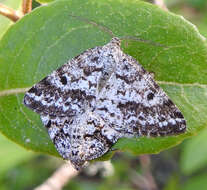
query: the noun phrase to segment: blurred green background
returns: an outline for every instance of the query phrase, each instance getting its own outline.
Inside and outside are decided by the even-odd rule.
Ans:
[[[207,130],[204,130],[195,137],[186,140],[181,144],[169,150],[164,151],[157,155],[151,155],[151,171],[154,178],[159,189],[172,190],[176,189],[181,190],[207,189]],[[16,190],[33,189],[46,180],[60,165],[64,163],[61,159],[28,151],[15,144],[0,134],[0,190],[8,190],[12,189]],[[128,153],[117,153],[111,161],[114,169],[109,175],[104,177],[101,172],[97,172],[90,176],[88,170],[81,172],[78,176],[72,179],[63,189],[84,190],[94,190],[92,189],[105,190],[109,189],[118,190],[127,190],[140,189],[136,184],[136,178],[143,174],[143,173],[139,158]],[[166,5],[171,12],[181,15],[197,26],[200,32],[203,36],[207,37],[207,0],[165,0]],[[5,30],[11,23],[9,20],[0,16],[0,31]],[[21,6],[17,1],[5,0],[0,2],[17,9]],[[34,7],[38,6],[38,3],[34,3]],[[3,31],[0,36],[0,38],[3,34]]]

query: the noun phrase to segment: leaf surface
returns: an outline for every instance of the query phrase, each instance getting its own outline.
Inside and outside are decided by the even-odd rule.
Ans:
[[[152,138],[120,139],[112,148],[124,151],[129,151],[137,155],[145,153],[157,153],[160,151],[176,145],[182,141],[187,137],[194,135],[203,128],[206,127],[207,119],[207,48],[205,38],[201,36],[195,26],[190,23],[181,17],[165,11],[153,5],[143,2],[135,0],[96,0],[77,0],[75,1],[69,0],[54,2],[36,9],[22,19],[17,23],[11,27],[0,42],[0,131],[15,142],[29,149],[36,151],[54,155],[58,155],[43,126],[38,115],[27,109],[22,103],[24,92],[30,87],[72,58],[89,48],[97,46],[101,46],[109,42],[113,35],[119,37],[129,37],[122,41],[122,47],[124,52],[134,57],[143,65],[145,69],[155,74],[155,79],[180,109],[184,115],[187,121],[187,132],[183,135],[161,138]]]

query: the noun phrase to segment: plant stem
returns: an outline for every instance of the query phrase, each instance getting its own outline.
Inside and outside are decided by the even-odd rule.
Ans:
[[[151,162],[150,157],[149,155],[142,155],[138,158],[140,158],[141,168],[142,166],[143,175],[143,177],[144,175],[147,180],[150,188],[150,190],[157,190],[157,187],[155,181],[151,172],[150,167]]]
[[[22,3],[22,11],[24,15],[30,12],[31,12],[32,8],[32,0],[23,0]]]
[[[141,190],[158,190],[157,186],[153,177],[150,170],[150,159],[149,155],[141,155],[140,157],[139,155],[140,163],[141,163],[142,175],[137,172],[138,171],[132,170],[130,177],[132,182],[135,187]]]
[[[14,22],[15,22],[20,19],[23,15],[21,12],[16,11],[13,9],[6,6],[2,4],[0,4],[0,14],[8,18]]]
[[[54,174],[50,177],[42,184],[34,189],[35,190],[61,190],[65,184],[66,185],[69,181],[70,179],[78,175],[79,172],[73,168],[69,161],[68,163],[64,164],[54,172]]]

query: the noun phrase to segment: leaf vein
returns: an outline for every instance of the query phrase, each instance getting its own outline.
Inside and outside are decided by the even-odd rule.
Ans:
[[[180,87],[184,86],[189,87],[196,87],[205,88],[206,89],[207,88],[207,84],[192,83],[182,83],[174,82],[160,81],[155,81],[159,84],[168,85],[180,86]]]
[[[38,126],[38,124],[34,122],[34,121],[29,119],[28,115],[24,112],[22,108],[22,104],[20,104],[19,96],[17,94],[15,95],[17,99],[17,103],[21,113],[23,114],[25,118],[30,124],[34,126]],[[41,130],[37,127],[35,127],[35,129],[39,129],[40,132]]]
[[[57,38],[57,40],[49,46],[46,48],[44,52],[48,52],[49,50],[60,42],[69,34],[74,31],[78,29],[85,28],[89,28],[89,27],[88,25],[84,25],[84,26],[73,28],[72,28],[68,31],[63,34],[60,38]],[[46,53],[42,53],[42,55],[39,60],[38,63],[37,68],[34,75],[34,78],[33,78],[35,82],[37,80],[37,76],[39,69],[41,63],[43,58],[45,57]]]
[[[30,89],[32,87],[28,87],[24,88],[21,88],[11,89],[0,91],[0,97],[12,95],[22,93],[24,93]]]
[[[190,105],[195,111],[199,113],[199,110],[194,104],[190,103],[189,99],[187,98],[184,90],[184,88],[182,85],[181,90],[181,95],[184,99],[188,105]],[[194,117],[194,113],[192,116]]]
[[[53,16],[48,19],[47,20],[39,29],[37,26],[38,30],[33,31],[30,35],[30,37],[24,40],[22,45],[21,47],[14,57],[14,61],[11,63],[9,67],[6,75],[7,77],[5,81],[5,83],[6,89],[8,86],[9,76],[10,76],[9,74],[12,69],[14,64],[15,64],[17,59],[23,50],[26,44],[29,43],[30,40],[34,40],[33,39],[36,33],[39,33],[40,31],[45,29],[45,25],[52,21],[53,21],[54,17],[58,16],[54,14]]]

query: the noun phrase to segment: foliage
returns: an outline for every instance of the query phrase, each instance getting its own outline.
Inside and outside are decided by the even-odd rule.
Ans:
[[[17,145],[9,141],[8,140],[8,139],[1,135],[0,136],[0,145],[1,149],[0,154],[1,161],[0,162],[0,175],[1,175],[6,171],[9,169],[10,169],[19,163],[23,161],[29,160],[30,158],[34,156],[34,153],[26,151],[24,149]]]
[[[0,79],[1,83],[0,90],[1,94],[0,101],[0,128],[1,132],[14,141],[23,146],[29,149],[54,155],[58,155],[45,130],[42,125],[38,115],[30,111],[22,105],[23,93],[18,93],[22,89],[30,87],[52,71],[60,66],[68,60],[77,55],[88,48],[104,44],[111,39],[111,33],[118,37],[129,36],[133,36],[146,41],[126,40],[122,42],[124,51],[137,59],[147,70],[155,73],[155,78],[182,111],[187,121],[188,129],[186,134],[172,137],[158,138],[122,139],[114,146],[115,149],[131,151],[136,154],[151,153],[155,153],[180,143],[183,139],[196,133],[206,125],[207,116],[206,95],[206,87],[205,82],[207,81],[206,68],[207,49],[204,38],[202,37],[194,26],[181,17],[162,10],[150,4],[139,1],[124,1],[119,0],[111,1],[86,1],[82,0],[74,1],[70,0],[58,1],[36,9],[11,27],[5,35],[0,44]],[[7,90],[13,90],[14,93],[5,96]]]
[[[179,107],[187,120],[188,130],[186,134],[175,137],[148,139],[150,138],[128,139],[122,139],[114,145],[114,149],[131,152],[137,155],[145,153],[155,153],[176,145],[186,138],[198,134],[198,136],[189,139],[175,149],[171,149],[166,152],[180,167],[180,172],[173,170],[171,178],[165,180],[165,190],[176,189],[200,189],[206,187],[206,170],[207,166],[206,139],[207,101],[207,79],[207,52],[206,41],[192,24],[181,17],[169,12],[165,12],[153,5],[135,0],[74,0],[59,0],[52,2],[54,0],[37,0],[41,3],[53,2],[45,6],[36,8],[29,14],[12,26],[10,21],[1,17],[0,24],[0,45],[0,131],[10,139],[27,149],[58,156],[56,151],[48,136],[46,131],[42,125],[38,115],[25,108],[22,104],[22,99],[26,88],[30,87],[71,58],[88,48],[105,44],[111,39],[110,30],[118,37],[129,36],[136,37],[141,40],[123,40],[122,45],[123,51],[134,57],[149,71],[155,73],[155,79]],[[31,152],[27,152],[13,143],[9,142],[5,137],[0,137],[1,156],[0,169],[0,190],[15,189],[30,189],[35,187],[47,178],[59,163],[60,161],[51,162],[52,157],[48,158],[36,157]],[[132,189],[129,175],[132,169],[140,173],[139,162],[132,156],[124,153],[124,157],[119,155],[113,163],[116,173],[111,177],[92,180],[81,176],[71,182],[65,189]],[[184,0],[178,1],[166,0],[169,4],[169,8],[173,11],[183,15],[198,26],[202,35],[207,36],[207,27],[206,23],[207,17],[204,0]],[[169,165],[165,165],[159,159],[164,154],[156,155],[158,168],[170,168],[169,158],[165,158]],[[7,6],[19,9],[21,1],[3,1],[12,3]],[[111,158],[112,153],[101,158],[102,160]],[[193,9],[202,11],[197,16],[197,12],[187,12]],[[162,170],[162,178],[167,175]],[[6,27],[3,28],[2,22],[6,22]],[[178,164],[179,154],[182,158]],[[156,160],[156,159],[152,159],[152,166]],[[153,175],[159,177],[159,173]]]
[[[195,171],[202,168],[207,164],[207,149],[206,151],[207,143],[207,130],[204,130],[204,131],[194,138],[186,142],[184,145],[183,151],[181,159],[181,168],[185,174],[190,174]]]

